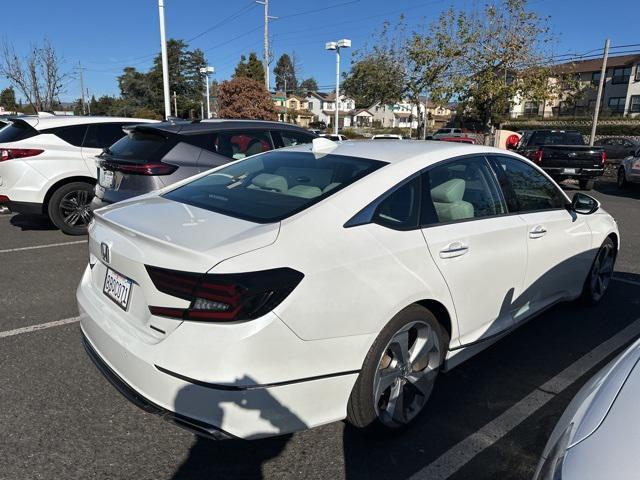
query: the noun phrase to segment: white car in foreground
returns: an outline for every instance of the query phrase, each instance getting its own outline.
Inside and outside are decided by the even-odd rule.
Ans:
[[[617,223],[590,197],[578,192],[572,202],[541,169],[522,157],[496,148],[437,142],[347,142],[339,144],[321,138],[308,145],[267,152],[217,168],[164,189],[98,210],[89,228],[90,262],[76,291],[86,349],[99,368],[132,401],[201,434],[216,437],[254,438],[282,434],[346,418],[354,425],[396,428],[407,425],[425,408],[439,370],[454,367],[555,302],[581,297],[598,302],[609,284],[618,247]]]
[[[640,442],[640,410],[638,400],[640,396],[640,339],[632,345],[585,384],[569,405],[556,426],[543,452],[534,480],[625,480],[637,478],[640,471],[640,458],[637,453]]]
[[[49,116],[44,117],[30,116],[12,118],[11,123],[0,130],[0,205],[8,206],[13,212],[47,215],[57,227],[68,234],[84,234],[90,219],[89,205],[92,199],[97,171],[95,156],[124,136],[122,127],[153,121],[141,119],[109,117]]]

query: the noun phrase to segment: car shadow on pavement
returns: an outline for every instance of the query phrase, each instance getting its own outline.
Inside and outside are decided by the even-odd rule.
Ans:
[[[37,230],[35,231],[53,230],[57,230],[57,227],[45,216],[38,215],[16,214],[10,218],[11,225],[21,228],[22,231]]]
[[[172,478],[178,480],[199,478],[232,479],[263,479],[262,467],[265,462],[279,456],[291,438],[291,433],[278,436],[250,441],[237,439],[227,440],[213,440],[198,436],[186,459],[179,467]],[[241,409],[255,412],[256,416],[246,412],[256,423],[262,423],[262,429],[267,429],[274,433],[303,430],[308,427],[293,412],[279,402],[266,387],[253,389],[229,391],[219,390],[221,400],[216,404],[211,404],[206,416],[209,421],[216,425],[224,425],[225,411]],[[180,390],[175,400],[175,411],[189,415],[189,412],[202,411],[204,398],[211,397],[205,386],[190,385]],[[259,383],[246,376],[234,383],[238,385],[254,385]]]
[[[611,181],[604,181],[602,182],[597,182],[594,188],[597,191],[604,194],[614,196],[635,199],[640,199],[640,185],[636,184],[628,184],[624,189],[620,189],[615,182]]]
[[[415,424],[396,432],[383,432],[360,430],[347,425],[343,432],[345,478],[349,480],[421,478],[419,472],[467,437],[472,435],[600,344],[640,318],[640,275],[617,271],[603,300],[595,306],[589,306],[577,301],[558,304],[518,328],[498,342],[458,367],[440,375],[426,409]],[[551,410],[543,408],[530,414],[526,424],[527,429],[516,436],[507,436],[499,439],[486,438],[488,449],[479,453],[468,463],[461,461],[459,470],[450,479],[484,479],[519,480],[530,479],[546,441],[566,405],[576,389],[601,367],[584,376],[571,387],[568,398],[557,395],[563,406]],[[538,284],[556,276],[557,272],[549,272],[532,286],[532,293],[522,295],[514,302],[512,298],[513,292],[507,292],[503,307],[512,310],[522,308],[522,301],[535,301]]]

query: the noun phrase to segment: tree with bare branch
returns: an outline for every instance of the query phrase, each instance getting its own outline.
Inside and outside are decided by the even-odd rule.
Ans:
[[[60,66],[61,60],[54,48],[49,41],[45,40],[42,45],[34,45],[27,56],[22,57],[17,54],[13,45],[5,42],[0,46],[0,76],[7,78],[12,85],[21,93],[36,112],[52,110],[63,88],[63,82],[67,75],[61,72]]]

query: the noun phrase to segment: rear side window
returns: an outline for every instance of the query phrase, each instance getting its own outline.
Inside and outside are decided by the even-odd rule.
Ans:
[[[125,136],[125,132],[122,130],[123,124],[119,123],[107,123],[103,124],[89,124],[86,136],[83,143],[83,147],[92,148],[105,148],[110,146]]]
[[[215,141],[215,151],[220,154],[233,159],[237,160],[274,149],[269,133],[262,131],[246,132],[221,132],[217,134]]]
[[[530,212],[564,208],[566,200],[557,187],[544,175],[535,168],[515,158],[500,156],[493,156],[492,160],[508,205],[511,212]]]
[[[42,133],[48,133],[53,134],[70,144],[77,147],[81,147],[87,130],[87,125],[74,125],[72,126],[60,127],[43,130]]]
[[[490,166],[483,157],[472,157],[451,161],[431,168],[424,173],[423,204],[421,224],[427,225],[487,217],[505,214],[506,210],[497,184]]]
[[[26,124],[18,122],[10,123],[2,128],[0,130],[0,143],[6,143],[19,141],[28,138],[35,136],[40,133],[32,127]]]
[[[373,216],[373,222],[386,227],[399,230],[409,230],[417,227],[419,218],[420,202],[420,194],[421,186],[420,177],[417,177],[397,189],[386,197],[378,206]]]
[[[157,133],[151,133],[139,131],[132,131],[109,147],[108,154],[119,159],[130,161],[138,161],[154,160],[158,159],[166,153],[174,143],[162,135]]]
[[[264,155],[247,159],[221,168],[163,195],[166,198],[223,214],[259,223],[267,223],[279,221],[311,206],[383,166],[386,162],[328,154],[318,160],[313,153],[275,151]]]

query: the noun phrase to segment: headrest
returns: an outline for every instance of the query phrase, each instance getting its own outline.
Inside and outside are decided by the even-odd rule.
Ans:
[[[254,177],[251,182],[253,185],[261,189],[274,191],[281,192],[285,192],[288,188],[288,184],[285,178],[281,176],[277,175],[262,173]]]
[[[287,191],[287,194],[290,195],[299,197],[304,198],[313,198],[318,196],[322,194],[322,191],[319,187],[306,185],[296,185]]]
[[[453,203],[462,200],[465,190],[465,181],[461,179],[451,179],[431,189],[431,197],[434,202],[447,203]]]

